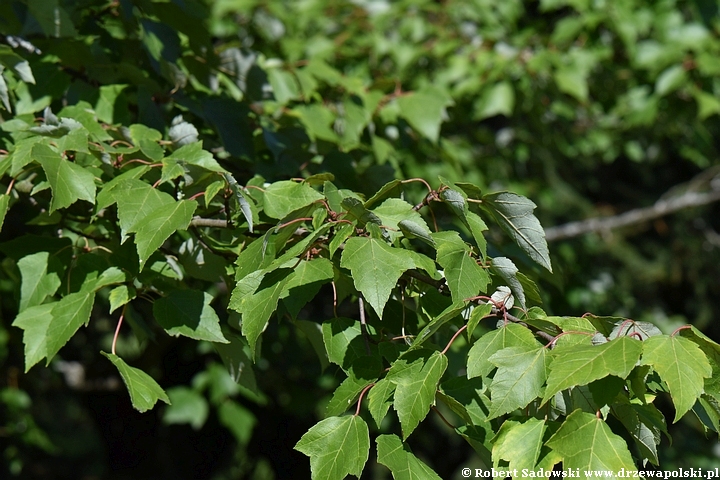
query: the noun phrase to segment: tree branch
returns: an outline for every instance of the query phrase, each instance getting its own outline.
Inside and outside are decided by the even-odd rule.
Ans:
[[[661,198],[653,206],[635,209],[616,216],[593,218],[581,221],[569,223],[555,227],[551,227],[545,230],[545,237],[548,242],[574,237],[593,232],[605,232],[622,227],[649,221],[682,209],[705,205],[720,200],[720,188],[709,192],[703,192],[689,191],[679,196],[668,199]]]
[[[196,216],[190,221],[190,226],[197,227],[204,227],[225,228],[229,228],[229,224],[227,220],[221,219],[216,219],[202,218]]]

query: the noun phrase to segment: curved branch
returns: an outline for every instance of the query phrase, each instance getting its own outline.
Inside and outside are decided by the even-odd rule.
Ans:
[[[720,200],[720,190],[713,190],[709,192],[700,192],[690,191],[676,197],[658,200],[653,206],[635,209],[616,216],[593,218],[581,221],[569,223],[555,227],[551,227],[545,230],[545,237],[548,242],[574,237],[593,232],[605,232],[622,227],[645,222],[687,208],[705,205]]]

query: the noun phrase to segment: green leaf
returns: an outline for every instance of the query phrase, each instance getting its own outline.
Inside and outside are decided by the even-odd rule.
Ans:
[[[324,198],[321,194],[307,184],[302,182],[286,181],[274,182],[264,191],[264,211],[269,217],[277,219],[282,219],[292,212]]]
[[[116,309],[127,304],[131,300],[135,298],[136,294],[135,289],[126,285],[121,285],[109,291],[109,296],[110,308],[109,313],[113,313]]]
[[[402,117],[417,131],[432,142],[437,142],[439,137],[440,127],[446,107],[452,104],[452,100],[443,91],[436,87],[429,86],[403,96],[399,97],[397,101]]]
[[[547,442],[547,446],[561,454],[563,458],[563,469],[594,470],[609,470],[618,473],[622,468],[633,473],[636,469],[625,441],[613,433],[606,423],[594,415],[576,409],[565,421],[558,430]]]
[[[342,199],[341,204],[342,208],[348,211],[350,218],[356,218],[360,226],[364,226],[369,223],[372,223],[379,226],[382,225],[382,220],[373,212],[366,208],[361,200],[353,197],[346,197]]]
[[[643,458],[647,458],[655,465],[659,464],[657,446],[660,442],[660,432],[667,432],[664,418],[661,412],[651,403],[640,405],[632,403],[622,403],[611,406],[614,414],[622,423],[628,431],[636,444]]]
[[[658,75],[655,86],[655,91],[658,96],[662,97],[676,90],[685,84],[688,79],[687,73],[682,65],[675,65],[668,68]]]
[[[591,346],[585,345],[561,346],[553,350],[553,361],[547,383],[547,388],[543,400],[543,404],[560,391],[578,385],[586,385],[596,380],[612,375],[625,379],[635,366],[643,350],[643,342],[630,337],[620,337],[603,344]]]
[[[329,247],[329,258],[332,258],[339,247],[353,234],[355,230],[355,226],[347,223],[343,223],[340,228],[336,230],[330,242]]]
[[[3,227],[5,217],[8,210],[9,206],[10,195],[0,194],[0,231],[2,231],[2,225]]]
[[[480,120],[498,115],[503,115],[509,117],[512,115],[515,103],[515,93],[510,82],[504,81],[498,83],[487,89],[474,106],[474,110],[473,119]]]
[[[698,345],[687,339],[676,335],[672,337],[664,335],[651,337],[643,342],[643,353],[641,361],[642,365],[651,365],[667,385],[676,410],[674,422],[678,421],[684,414],[692,408],[698,398],[703,392],[704,379],[711,376],[712,370],[707,358]]]
[[[413,209],[412,205],[398,198],[389,198],[383,202],[380,206],[376,207],[372,212],[380,218],[383,226],[398,230],[400,222],[412,222],[412,224],[419,226],[420,230],[424,232],[424,237],[429,237],[431,232],[421,215]],[[392,240],[401,234],[390,230],[389,235]]]
[[[26,308],[42,304],[47,297],[54,295],[61,283],[57,273],[47,273],[49,252],[38,252],[34,254],[26,256],[19,260],[17,264],[21,273],[22,279],[20,291],[20,301],[19,312],[23,312]]]
[[[406,439],[426,416],[435,398],[435,394],[439,381],[447,367],[448,360],[442,353],[423,349],[411,351],[406,353],[393,363],[386,378],[397,386],[394,395],[394,407],[398,414],[403,432],[403,438]]]
[[[293,318],[296,318],[302,308],[306,303],[314,298],[319,291],[322,285],[333,280],[333,266],[330,260],[321,257],[313,259],[309,261],[303,260],[296,264],[292,275],[280,297]]]
[[[467,299],[483,293],[490,282],[489,274],[478,265],[475,259],[469,255],[469,249],[456,232],[437,232],[431,235],[437,244],[437,261],[443,268],[451,294],[454,303],[463,302]]]
[[[22,171],[25,166],[35,160],[33,149],[36,144],[43,142],[43,138],[39,136],[32,136],[21,140],[16,143],[12,151],[10,152],[9,157],[11,159],[12,165],[10,172],[10,176],[16,176]]]
[[[492,214],[496,221],[533,260],[552,273],[552,268],[544,231],[538,220],[532,213],[536,206],[532,201],[520,195],[505,192],[484,195],[481,205],[486,211]]]
[[[365,347],[365,343],[362,337],[362,330],[358,321],[347,318],[340,317],[329,320],[323,323],[322,327],[323,339],[329,360],[333,363],[340,366],[343,370],[348,371],[353,362],[358,358],[367,354]]]
[[[543,438],[546,428],[545,422],[536,418],[531,418],[523,423],[508,420],[504,422],[493,441],[494,443],[492,450],[493,466],[498,470],[500,460],[508,461],[508,466],[501,469],[520,471],[524,469],[534,470],[543,444]]]
[[[490,303],[487,303],[476,306],[472,311],[470,317],[467,324],[467,328],[468,336],[472,336],[475,329],[481,320],[491,314],[493,305]]]
[[[512,346],[503,349],[493,354],[488,360],[498,367],[490,387],[492,401],[488,418],[494,418],[526,406],[532,401],[541,395],[542,386],[545,382],[550,361],[546,348],[540,347]]]
[[[306,432],[294,448],[304,454],[310,457],[312,479],[333,480],[342,480],[348,475],[360,477],[365,464],[368,458],[370,445],[368,426],[360,416],[344,416],[342,417],[331,417],[321,421]]]
[[[133,407],[141,413],[152,409],[159,399],[169,405],[171,401],[163,390],[152,377],[141,370],[127,365],[122,359],[115,355],[101,352],[105,356],[116,366],[129,392]]]
[[[345,412],[358,398],[363,389],[377,380],[384,369],[379,358],[365,355],[355,360],[348,371],[348,376],[335,391],[326,408],[326,415],[331,416],[336,416]]]
[[[415,263],[412,258],[405,250],[391,247],[381,240],[363,237],[354,237],[347,240],[341,259],[341,267],[350,269],[355,286],[364,296],[377,314],[381,318],[386,303],[391,293],[402,273],[415,267]]]
[[[136,232],[135,241],[141,268],[143,268],[148,258],[177,230],[183,230],[187,228],[197,207],[197,202],[190,200],[183,200],[164,205],[156,209],[129,228],[128,232]]]
[[[238,403],[228,399],[223,402],[218,408],[218,418],[221,424],[227,427],[235,437],[237,441],[240,445],[247,445],[252,437],[252,431],[257,422],[257,420],[252,412],[242,406]]]
[[[383,378],[372,387],[368,394],[368,410],[379,429],[392,403],[392,396],[396,389],[396,385],[387,378]]]
[[[232,380],[238,384],[248,389],[252,392],[257,393],[257,386],[255,374],[252,368],[252,362],[250,356],[250,349],[245,339],[240,336],[233,333],[225,332],[224,337],[228,339],[229,343],[224,344],[220,343],[214,343],[213,345],[222,359]]]
[[[87,324],[89,320],[95,296],[93,291],[81,291],[63,297],[60,301],[53,304],[54,306],[51,312],[51,320],[47,330],[47,363],[48,365],[55,355],[77,331],[82,324]]]
[[[96,189],[94,175],[89,171],[78,165],[63,158],[51,148],[44,144],[35,144],[32,149],[32,156],[41,164],[50,185],[53,196],[51,203],[50,212],[70,206],[78,200],[85,200],[94,204]]]
[[[248,275],[239,282],[233,291],[230,302],[229,308],[233,309],[242,314],[242,333],[247,338],[253,357],[255,354],[256,342],[267,326],[270,317],[277,307],[278,301],[292,275],[292,270],[288,268],[281,268],[266,274],[260,272]]]
[[[313,349],[317,355],[320,363],[320,368],[322,372],[329,364],[322,337],[322,326],[318,323],[305,320],[295,320],[295,324],[298,328],[305,336],[310,343]]]
[[[16,317],[12,324],[14,326],[24,330],[23,338],[25,359],[25,371],[27,374],[28,370],[47,355],[47,332],[52,319],[52,310],[58,302],[34,306],[27,308]]]
[[[382,435],[376,438],[377,448],[377,461],[390,469],[394,480],[441,480],[441,478],[429,467],[417,458],[413,454],[407,445],[403,444],[397,436],[393,435]]]
[[[163,416],[163,423],[168,424],[190,424],[196,430],[200,429],[204,424],[208,416],[209,410],[208,403],[202,395],[194,390],[183,386],[179,386],[168,389],[167,394],[169,398],[170,404],[164,411]]]
[[[191,143],[181,147],[175,151],[169,156],[165,158],[163,162],[168,160],[177,162],[181,164],[187,164],[197,166],[210,171],[224,173],[226,171],[214,158],[211,152],[204,150],[202,141]]]
[[[210,304],[214,299],[209,293],[196,290],[175,290],[166,296],[155,301],[153,305],[153,314],[158,322],[170,335],[175,336],[181,335],[200,340],[222,343],[229,343],[221,331],[217,314]]]
[[[560,91],[572,96],[580,102],[584,102],[588,100],[588,91],[587,72],[583,69],[576,66],[567,66],[557,70],[555,74],[555,81]]]

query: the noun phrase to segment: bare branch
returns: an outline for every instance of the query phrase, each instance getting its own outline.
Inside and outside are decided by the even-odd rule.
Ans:
[[[607,232],[611,230],[648,221],[687,208],[705,205],[720,200],[720,189],[707,192],[689,191],[675,197],[667,199],[662,198],[650,207],[634,209],[617,216],[593,218],[581,221],[569,223],[555,227],[551,227],[545,230],[545,237],[548,242],[574,237],[593,232]]]
[[[228,220],[216,219],[202,218],[196,216],[190,221],[190,226],[199,227],[229,228]]]

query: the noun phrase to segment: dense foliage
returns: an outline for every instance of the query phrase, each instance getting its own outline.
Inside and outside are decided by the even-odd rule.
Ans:
[[[450,477],[461,467],[504,469],[631,469],[681,465],[662,455],[661,434],[687,436],[664,420],[697,417],[686,429],[720,429],[720,346],[700,331],[715,316],[717,235],[711,214],[686,213],[612,234],[605,228],[549,250],[540,220],[547,224],[639,206],[692,193],[715,195],[720,76],[717,8],[702,2],[486,2],[302,2],[14,0],[0,3],[1,182],[0,209],[1,292],[2,434],[8,474],[47,478],[54,463],[39,453],[58,454],[59,471],[100,475],[126,470],[133,476],[186,475],[183,460],[206,475],[281,477],[343,478],[347,475]],[[174,460],[170,439],[156,449],[152,468],[122,439],[123,417],[161,419],[166,426],[132,426],[133,431],[185,436],[202,458]],[[121,404],[120,378],[136,411],[154,410],[138,417]],[[57,442],[73,426],[79,432],[70,443]],[[712,466],[700,456],[687,466]],[[102,435],[109,446],[105,453],[95,440]],[[436,452],[440,440],[452,451]],[[53,369],[31,368],[42,360]]]

